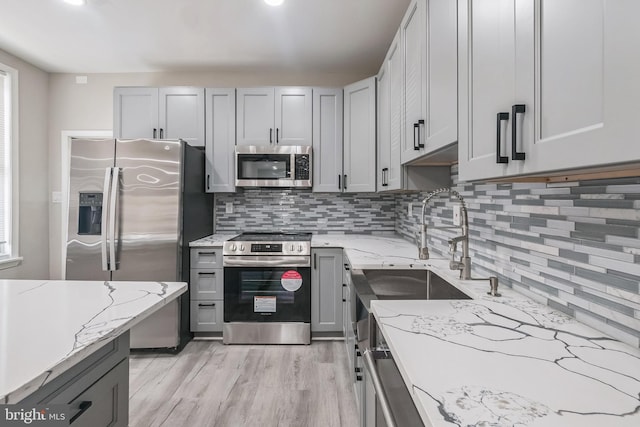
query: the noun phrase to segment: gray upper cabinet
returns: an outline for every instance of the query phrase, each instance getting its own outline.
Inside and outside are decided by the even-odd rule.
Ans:
[[[377,172],[378,191],[397,190],[402,188],[401,142],[402,122],[402,53],[400,41],[400,31],[398,31],[392,42],[378,75],[377,108],[378,143],[378,165]]]
[[[402,164],[410,163],[416,159],[443,149],[457,141],[457,45],[456,2],[448,0],[412,0],[400,26],[400,39],[403,65],[402,128]]]
[[[207,192],[235,192],[235,155],[236,123],[235,119],[236,105],[236,98],[235,89],[205,88],[206,104],[206,142],[205,146],[206,156],[206,178],[205,187]]]
[[[343,88],[313,88],[313,192],[342,192],[341,183],[343,169]]]
[[[344,157],[342,187],[345,192],[376,192],[376,77],[371,77],[344,87],[344,144],[343,153]]]
[[[312,332],[341,332],[343,328],[343,291],[342,289],[343,253],[342,249],[314,249],[312,254],[311,295],[312,306],[311,315],[311,328]]]
[[[265,87],[261,88],[237,88],[237,145],[312,145],[312,89],[304,87]]]
[[[459,2],[458,11],[459,20],[460,130],[459,152],[461,181],[547,173],[629,162],[640,159],[640,145],[634,143],[635,123],[640,114],[640,105],[636,100],[640,95],[637,77],[640,73],[640,57],[628,54],[639,50],[640,28],[634,18],[640,14],[640,2],[632,1],[580,0],[521,2],[512,1],[492,2],[473,2],[467,0]]]
[[[126,139],[148,138],[153,139],[182,139],[194,146],[205,146],[205,124],[204,89],[193,87],[165,87],[161,88],[143,87],[115,87],[114,92],[114,133],[117,138]]]

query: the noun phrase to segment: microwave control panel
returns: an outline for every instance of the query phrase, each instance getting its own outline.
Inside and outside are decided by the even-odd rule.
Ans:
[[[310,180],[310,156],[307,154],[296,154],[295,157],[295,180]]]

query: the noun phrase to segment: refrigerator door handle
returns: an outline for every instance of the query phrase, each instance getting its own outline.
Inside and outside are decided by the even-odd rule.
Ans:
[[[105,172],[103,192],[103,199],[104,203],[101,215],[101,244],[102,266],[102,270],[106,271],[110,270],[110,266],[108,261],[107,250],[107,241],[108,229],[107,225],[108,217],[108,210],[106,204],[109,199],[109,193],[111,181],[111,168],[105,168]]]
[[[119,192],[119,186],[120,168],[115,166],[112,170],[111,192],[109,203],[109,233],[110,247],[109,245],[110,270],[113,271],[117,270],[116,247],[116,203]]]

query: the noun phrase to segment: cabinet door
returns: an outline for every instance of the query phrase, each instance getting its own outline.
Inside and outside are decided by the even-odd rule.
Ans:
[[[236,106],[235,89],[228,89],[206,88],[206,142],[205,146],[206,156],[206,180],[205,187],[207,192],[235,192],[235,116]]]
[[[182,139],[193,146],[205,146],[205,126],[204,122],[205,114],[205,109],[204,88],[188,87],[167,87],[159,89],[159,125],[160,131],[159,138],[164,139]]]
[[[632,161],[640,159],[640,144],[634,142],[637,138],[636,124],[640,113],[638,76],[640,76],[640,28],[636,22],[640,12],[640,1],[574,0],[541,0],[532,4],[519,6],[516,14],[518,33],[518,50],[522,49],[524,61],[529,73],[517,102],[526,105],[527,109],[522,120],[530,123],[522,135],[526,159],[524,163],[527,172],[548,171]],[[535,116],[535,127],[532,121]]]
[[[313,192],[342,192],[343,154],[343,90],[339,88],[313,88]]]
[[[459,82],[459,177],[461,181],[494,177],[516,172],[518,168],[522,169],[522,164],[505,157],[505,163],[497,163],[497,156],[508,157],[507,147],[511,128],[511,106],[515,104],[516,71],[514,14],[515,10],[515,0],[463,0],[458,2],[458,10],[459,56],[458,60]],[[498,113],[503,113],[502,120],[498,120]]]
[[[390,144],[390,102],[389,98],[390,90],[390,85],[387,76],[388,76],[386,59],[377,76],[377,164],[377,191],[384,191],[388,188],[387,179],[387,174],[390,168],[390,155],[391,151]]]
[[[341,249],[317,249],[313,251],[312,280],[311,284],[312,290],[311,330],[314,332],[338,332],[342,331],[343,324],[342,311],[342,278],[343,258]]]
[[[457,141],[457,29],[457,23],[456,2],[449,0],[428,0],[426,8],[426,57],[425,80],[427,94],[424,99],[425,109],[425,147],[420,152],[427,153],[436,151]]]
[[[401,157],[402,151],[403,130],[402,119],[403,89],[403,75],[402,77],[403,56],[400,41],[400,33],[399,30],[393,40],[386,59],[386,68],[389,91],[388,95],[389,105],[389,169],[386,175],[386,190],[397,190],[403,188],[403,170]]]
[[[281,88],[275,88],[275,143],[281,145],[299,145],[312,146],[312,106],[313,102],[312,97],[312,89],[301,87],[285,87]]]
[[[402,50],[404,51],[403,62],[404,103],[403,107],[404,125],[404,143],[401,162],[405,163],[420,156],[420,152],[418,134],[422,131],[424,137],[424,126],[419,127],[419,121],[425,119],[424,104],[426,97],[426,81],[425,77],[426,69],[426,18],[425,14],[426,0],[412,0],[400,26]]]
[[[274,89],[270,87],[268,88],[240,88],[236,90],[237,98],[237,145],[264,145],[275,144],[274,107]]]
[[[153,138],[159,137],[158,112],[158,89],[145,87],[118,87],[114,89],[114,137],[122,139]]]
[[[343,187],[346,192],[375,192],[376,188],[376,120],[375,116],[376,104],[376,77],[372,77],[344,87],[344,166]]]

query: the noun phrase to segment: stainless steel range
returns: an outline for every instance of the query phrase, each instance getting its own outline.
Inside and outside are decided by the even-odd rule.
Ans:
[[[224,243],[223,248],[224,288],[224,310],[223,343],[228,344],[310,344],[311,300],[311,233],[244,233]]]

